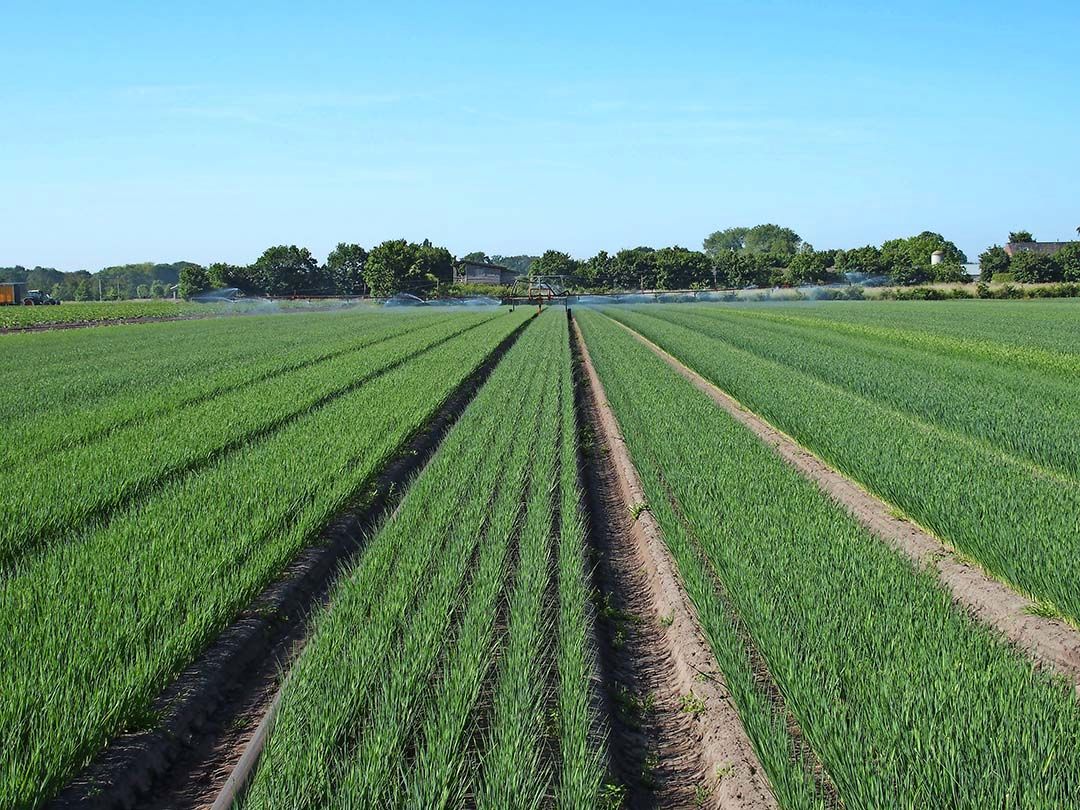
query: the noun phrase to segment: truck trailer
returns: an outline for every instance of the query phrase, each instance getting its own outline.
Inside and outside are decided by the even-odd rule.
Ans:
[[[61,302],[40,290],[29,290],[27,283],[11,282],[9,283],[0,283],[0,305],[55,305]]]
[[[4,283],[0,285],[0,305],[12,305],[21,304],[28,292],[28,286],[23,283]]]

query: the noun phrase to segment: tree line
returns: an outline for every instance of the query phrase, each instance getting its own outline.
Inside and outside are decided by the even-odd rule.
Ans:
[[[701,251],[675,246],[657,249],[644,246],[621,250],[613,254],[603,251],[583,261],[563,252],[549,249],[532,265],[532,274],[574,276],[585,289],[659,289],[754,288],[852,282],[890,283],[907,285],[927,282],[967,281],[965,254],[952,242],[929,230],[912,237],[889,240],[879,247],[871,245],[852,249],[817,250],[791,229],[772,224],[749,227],[733,227],[707,235]],[[939,249],[944,256],[941,264],[931,264],[931,254]]]
[[[505,256],[477,251],[461,256],[461,260],[502,265],[521,275],[554,275],[568,277],[571,289],[598,291],[638,289],[735,289],[839,283],[891,284],[907,286],[932,282],[969,282],[964,266],[968,257],[952,242],[934,231],[857,248],[817,250],[791,229],[770,223],[751,227],[731,227],[708,234],[699,251],[677,246],[657,248],[642,246],[612,252],[602,251],[584,260],[554,249],[537,256],[525,255]],[[214,289],[237,288],[248,296],[388,296],[403,291],[425,296],[466,291],[453,285],[457,260],[445,247],[433,245],[431,241],[386,240],[369,250],[355,243],[339,243],[321,264],[307,248],[291,245],[271,246],[249,266],[218,262],[205,267],[191,262],[129,264],[105,268],[93,274],[87,271],[66,273],[50,268],[0,267],[0,281],[22,281],[64,299],[170,297],[174,290],[186,298]],[[987,282],[1000,273],[1017,282],[1080,281],[1080,243],[1071,243],[1052,256],[1025,250],[1010,258],[1001,246],[995,245],[979,256],[981,278]],[[1029,231],[1010,232],[1010,242],[1034,242]],[[933,265],[931,255],[940,250],[943,261]]]
[[[325,295],[344,296],[370,295],[385,296],[404,291],[424,293],[453,282],[455,258],[446,248],[433,245],[429,239],[419,243],[399,239],[385,241],[369,250],[355,243],[339,243],[321,265],[307,248],[284,244],[269,248],[252,264],[245,266],[220,263],[188,268],[180,274],[179,292],[182,297],[189,297],[211,289],[236,288],[248,295],[295,296]]]
[[[18,265],[0,268],[0,282],[24,282],[32,289],[40,289],[62,300],[96,300],[100,298],[108,300],[139,298],[164,298],[171,295],[170,288],[178,283],[180,274],[184,268],[198,266],[191,262],[159,263],[147,262],[106,267],[94,273],[84,270],[65,272],[54,268],[37,266],[30,268]]]

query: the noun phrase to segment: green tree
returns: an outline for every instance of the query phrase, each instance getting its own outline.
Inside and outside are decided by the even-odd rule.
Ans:
[[[414,263],[414,252],[407,239],[386,240],[373,248],[368,256],[363,273],[365,281],[372,295],[379,297],[391,296],[403,289],[405,282]]]
[[[245,292],[264,292],[253,281],[251,277],[251,268],[220,262],[215,262],[208,267],[207,271],[211,288],[217,289],[228,288],[237,288]]]
[[[704,252],[713,259],[725,252],[743,252],[753,254],[771,254],[776,257],[782,257],[783,264],[797,253],[803,241],[801,237],[791,229],[774,224],[762,224],[751,227],[735,227],[715,232],[706,237],[703,243]],[[776,263],[775,257],[770,263]]]
[[[357,244],[339,243],[327,258],[325,269],[336,293],[343,295],[357,295],[365,292],[364,272],[368,256],[367,250]]]
[[[198,265],[190,265],[180,270],[178,285],[178,293],[181,297],[186,299],[210,289],[210,281],[206,270]]]
[[[1024,230],[1018,230],[1020,231],[1010,232],[1008,240],[1011,243],[1017,243],[1032,242],[1036,241],[1030,231]]]
[[[154,280],[150,286],[149,292],[151,297],[155,299],[161,299],[165,297],[167,293],[166,285],[161,280]]]
[[[803,243],[801,237],[791,229],[773,224],[764,224],[750,228],[744,240],[744,248],[746,252],[756,254],[772,254],[784,257],[794,257]]]
[[[613,258],[612,277],[613,286],[618,289],[651,289],[656,288],[656,252],[653,248],[646,246],[639,246],[634,248],[624,249],[617,252]]]
[[[445,247],[435,246],[426,238],[421,244],[412,246],[414,252],[413,265],[411,275],[435,280],[438,284],[448,284],[453,282],[454,274],[454,257]]]
[[[554,250],[548,250],[531,265],[530,272],[531,276],[567,275],[572,276],[577,274],[580,266],[579,262],[566,253]]]
[[[930,276],[932,280],[937,283],[966,283],[972,280],[962,265],[957,263],[944,261],[936,265],[932,265],[930,269]]]
[[[817,251],[808,243],[804,243],[803,248],[790,259],[786,271],[782,277],[785,283],[790,285],[813,284],[820,284],[828,280],[828,269],[831,265],[835,255],[829,251]]]
[[[984,282],[991,282],[995,273],[1005,273],[1009,271],[1010,257],[1003,247],[994,244],[979,255],[980,280]]]
[[[74,300],[79,301],[85,301],[90,300],[92,294],[89,282],[87,279],[82,279],[76,285],[73,296]]]
[[[593,288],[611,288],[614,266],[614,259],[605,251],[601,250],[594,256],[584,262],[580,266],[579,271],[587,286]]]
[[[136,296],[139,298],[150,298],[150,285],[146,284],[139,284],[136,289]]]
[[[529,275],[532,264],[540,257],[526,255],[506,256],[500,255],[494,255],[490,257],[492,262],[506,267],[518,275]]]
[[[672,246],[655,251],[652,257],[656,288],[664,290],[683,289],[711,284],[711,275],[712,265],[707,255],[702,252],[694,251],[678,246]]]
[[[490,257],[485,253],[481,251],[476,251],[465,254],[461,257],[461,261],[470,262],[483,263],[487,264],[494,263]]]
[[[869,277],[881,275],[886,270],[880,248],[870,245],[863,247],[837,251],[835,258],[835,266],[837,270],[846,273],[864,274]]]
[[[454,258],[446,248],[433,245],[428,239],[419,244],[399,239],[385,241],[371,250],[364,267],[363,276],[373,296],[383,297],[407,290],[417,291],[444,283],[453,283]]]
[[[723,230],[712,232],[703,241],[703,250],[709,257],[714,259],[722,254],[743,251],[747,234],[749,229],[745,227],[732,227]]]
[[[770,285],[772,264],[768,257],[746,253],[731,252],[718,255],[714,260],[718,285],[738,289],[762,287]]]
[[[307,248],[303,248],[292,245],[282,245],[268,248],[250,268],[250,278],[257,290],[272,295],[282,295],[292,293],[304,293],[321,292],[325,290],[318,263]]]
[[[1056,253],[1054,257],[1061,271],[1063,280],[1073,282],[1080,282],[1080,242],[1073,242],[1063,247]]]
[[[1022,283],[1043,283],[1061,281],[1063,277],[1062,269],[1053,256],[1028,250],[1021,250],[1011,257],[1010,269],[1016,281]]]
[[[936,232],[925,231],[915,236],[887,241],[882,245],[881,252],[883,265],[892,278],[893,282],[899,284],[911,284],[925,282],[933,277],[931,270],[931,257],[934,252],[940,250],[943,254],[942,263],[953,265],[967,263],[966,255],[953,243]]]

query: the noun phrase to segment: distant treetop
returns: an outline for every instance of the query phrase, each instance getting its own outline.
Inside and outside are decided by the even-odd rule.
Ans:
[[[792,257],[798,252],[803,242],[802,238],[792,229],[773,224],[763,224],[750,227],[733,227],[714,232],[704,239],[703,247],[706,254],[714,258],[724,253],[765,254]]]

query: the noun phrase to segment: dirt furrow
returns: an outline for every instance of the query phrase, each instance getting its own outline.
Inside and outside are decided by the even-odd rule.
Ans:
[[[654,518],[640,507],[646,502],[641,484],[576,323],[572,329],[576,356],[580,363],[579,399],[591,550],[596,556],[595,580],[599,595],[600,664],[609,718],[612,776],[626,787],[625,806],[633,808],[774,808],[776,803],[750,741],[733,706]]]
[[[528,325],[526,321],[499,344],[481,367],[455,389],[430,422],[418,430],[366,491],[359,503],[343,512],[228,626],[210,646],[157,697],[153,707],[158,721],[151,730],[128,733],[116,739],[49,805],[56,808],[210,808],[226,785],[242,786],[248,769],[237,767],[241,760],[253,764],[261,750],[257,734],[275,703],[282,676],[305,643],[313,616],[326,602],[337,573],[362,551],[364,537],[399,504],[410,480],[420,471],[498,363]]]
[[[959,555],[942,541],[843,474],[832,468],[817,456],[656,344],[632,329],[612,319],[763,441],[771,446],[781,458],[814,483],[872,533],[921,567],[933,569],[956,603],[976,620],[992,628],[1043,667],[1067,679],[1080,695],[1080,631],[1061,620],[1037,615],[1038,608],[1033,602]]]

